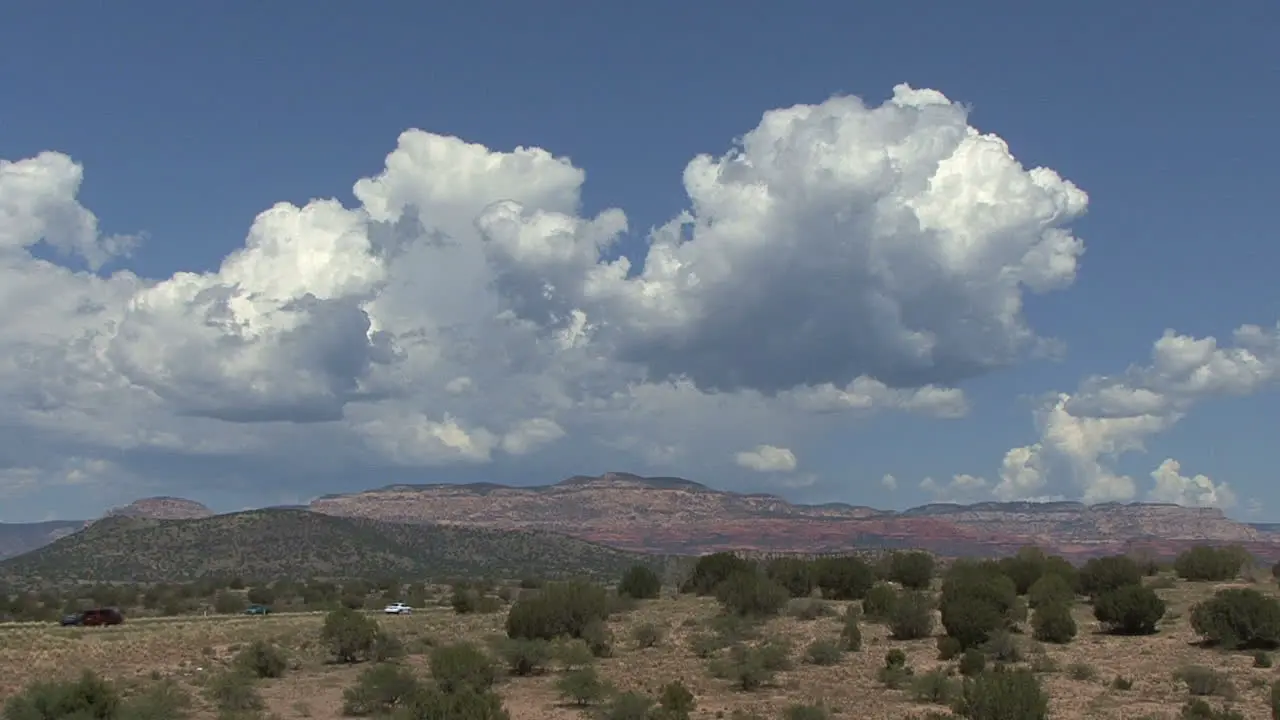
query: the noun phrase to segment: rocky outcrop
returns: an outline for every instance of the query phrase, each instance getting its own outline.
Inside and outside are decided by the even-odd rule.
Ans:
[[[198,502],[182,498],[163,496],[139,499],[127,505],[111,509],[104,516],[109,517],[134,517],[166,520],[183,519],[199,519],[214,516],[214,512],[206,506]]]

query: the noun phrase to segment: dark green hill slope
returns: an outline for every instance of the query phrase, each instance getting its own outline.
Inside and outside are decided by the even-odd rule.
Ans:
[[[187,520],[163,520],[111,517],[29,553],[0,562],[0,577],[21,583],[57,583],[73,581],[121,581],[154,582],[187,581],[204,576],[238,576],[260,579],[323,577],[369,577],[394,575],[427,579],[481,575],[498,577],[591,575],[617,577],[636,561],[661,566],[663,558],[632,553],[550,533],[402,524],[331,516],[299,510],[273,508]]]

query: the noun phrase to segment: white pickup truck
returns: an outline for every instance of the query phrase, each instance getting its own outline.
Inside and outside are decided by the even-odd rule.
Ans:
[[[412,613],[412,609],[408,604],[398,602],[387,605],[384,609],[384,614],[397,614],[399,615]]]

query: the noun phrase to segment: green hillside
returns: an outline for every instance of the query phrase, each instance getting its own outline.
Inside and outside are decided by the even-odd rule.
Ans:
[[[191,520],[162,520],[108,517],[77,533],[30,552],[0,562],[0,577],[23,585],[88,581],[179,582],[210,576],[237,576],[256,579],[298,579],[310,577],[361,578],[392,575],[430,579],[464,576],[509,577],[591,575],[615,578],[636,561],[661,566],[664,558],[635,554],[551,533],[401,524],[332,516],[301,510],[271,508]]]

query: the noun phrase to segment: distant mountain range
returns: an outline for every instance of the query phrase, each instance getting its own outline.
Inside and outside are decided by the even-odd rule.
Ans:
[[[304,512],[402,525],[442,525],[505,530],[531,530],[566,535],[633,553],[694,554],[720,550],[814,553],[839,552],[857,548],[919,547],[947,556],[1006,554],[1031,543],[1074,559],[1129,550],[1166,558],[1195,543],[1240,543],[1262,558],[1280,559],[1280,525],[1239,523],[1217,509],[1146,503],[1086,505],[1078,502],[1026,503],[932,504],[897,512],[839,503],[800,505],[771,494],[743,494],[717,490],[687,479],[610,473],[598,477],[575,476],[550,486],[514,487],[488,483],[461,485],[394,485],[356,493],[321,496],[303,508]],[[214,515],[205,505],[178,498],[148,498],[107,513],[112,517],[198,519]],[[38,530],[28,525],[0,525],[0,557],[33,550],[85,523],[64,523],[61,527]]]
[[[0,577],[16,583],[145,582],[188,581],[207,576],[301,580],[315,576],[345,578],[394,577],[441,580],[453,577],[562,577],[582,575],[616,578],[638,561],[663,570],[665,558],[632,553],[553,533],[462,527],[411,525],[325,515],[304,510],[266,509],[191,519],[155,519],[114,514],[28,553],[0,561]]]

